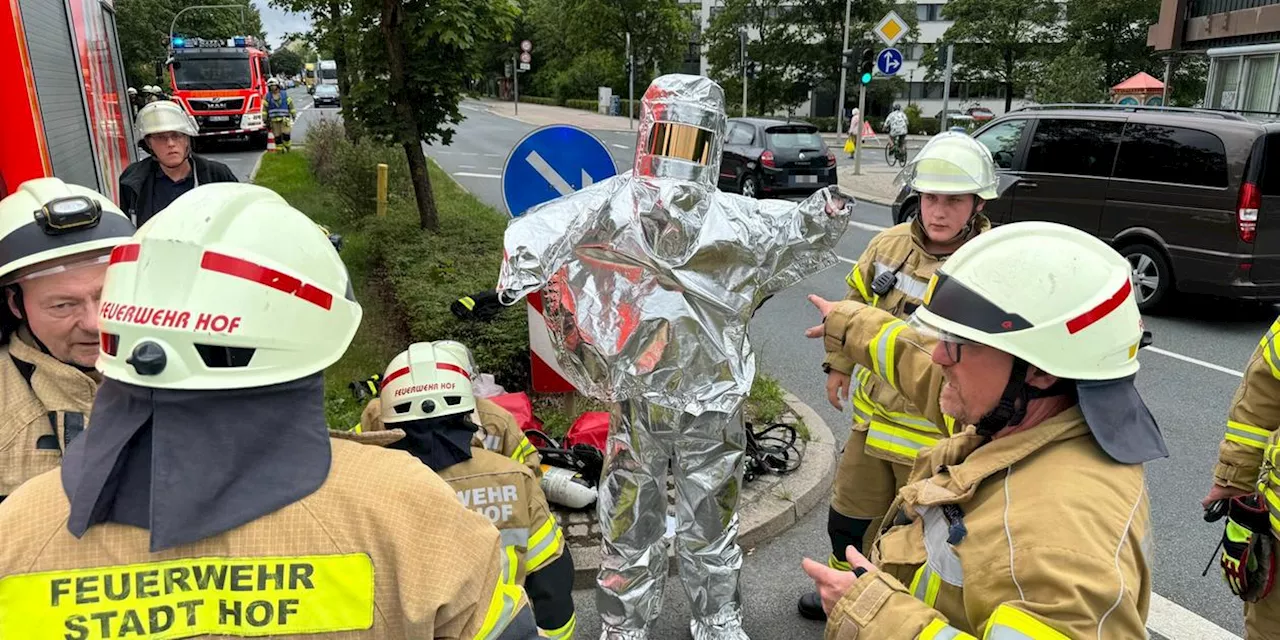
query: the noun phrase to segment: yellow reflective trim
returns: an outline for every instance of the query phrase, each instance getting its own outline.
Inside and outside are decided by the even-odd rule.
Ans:
[[[552,630],[540,629],[542,637],[549,638],[555,640],[568,640],[573,638],[576,627],[576,613],[571,615],[571,617],[567,623],[560,628]]]
[[[944,420],[947,432],[949,435],[953,435],[956,433],[955,422],[955,418],[949,415],[944,415]]]
[[[553,518],[549,518],[530,538],[525,564],[527,571],[531,572],[539,568],[553,558],[556,553],[560,551],[563,541],[563,532]]]
[[[469,296],[458,299],[459,301],[468,311],[473,311],[475,307],[475,303],[474,299]]]
[[[1252,439],[1228,432],[1223,438],[1227,441],[1232,442],[1254,448],[1261,449],[1265,449],[1266,447],[1265,443],[1260,443]]]
[[[924,433],[910,428],[905,428],[878,421],[872,421],[870,432],[874,433],[878,432],[883,435],[904,439],[921,446],[931,446],[941,439],[940,435]]]
[[[362,433],[362,427],[361,423],[357,422],[351,430],[354,433],[358,433],[356,434]]]
[[[830,568],[842,571],[852,571],[852,566],[849,562],[838,560],[832,553],[828,559],[827,563]]]
[[[919,449],[905,446],[895,443],[881,440],[868,435],[867,444],[868,447],[879,449],[901,455],[912,460],[916,459],[918,456]]]
[[[894,360],[896,348],[896,338],[901,331],[906,328],[906,324],[900,320],[895,320],[884,325],[872,340],[873,346],[872,359],[875,373],[896,389],[897,385],[895,374],[895,364]]]
[[[496,587],[480,631],[475,635],[475,640],[495,640],[500,637],[517,613],[517,606],[521,601],[523,594],[522,588],[513,584],[499,583]]]
[[[917,640],[977,640],[974,636],[961,631],[947,624],[939,619],[933,619],[920,634],[916,636]]]
[[[989,640],[1071,640],[1068,636],[1057,631],[1025,612],[1007,605],[1002,604],[998,607],[988,622],[983,638]]]
[[[1264,428],[1258,427],[1245,423],[1229,420],[1227,424],[1228,430],[1238,430],[1244,432],[1261,436],[1265,439],[1270,437],[1272,433],[1271,431]]]
[[[514,546],[507,546],[503,548],[503,563],[501,579],[503,583],[508,583],[515,584],[518,570],[520,566],[518,549]]]
[[[927,286],[922,302],[927,306],[930,302],[939,279],[936,272],[931,278]]]
[[[1280,379],[1280,356],[1277,352],[1274,338],[1280,331],[1280,322],[1272,325],[1271,330],[1259,341],[1259,347],[1264,359],[1268,364],[1274,378]]]
[[[846,278],[846,283],[853,289],[857,291],[862,298],[864,302],[870,302],[874,299],[867,288],[861,271],[855,263],[852,267],[850,273]]]
[[[124,637],[177,638],[212,635],[255,636],[295,635],[372,629],[374,618],[374,566],[368,554],[221,558],[208,557],[13,575],[0,579],[0,638],[72,638],[90,640]]]

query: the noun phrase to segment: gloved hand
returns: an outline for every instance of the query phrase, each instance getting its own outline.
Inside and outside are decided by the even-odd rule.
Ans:
[[[1220,560],[1224,578],[1233,593],[1246,602],[1255,602],[1269,593],[1274,583],[1275,573],[1274,539],[1271,535],[1267,506],[1259,494],[1231,497],[1227,509],[1227,520],[1222,543],[1223,550]]]
[[[462,320],[471,320],[488,321],[507,308],[499,302],[497,291],[487,290],[482,292],[462,297],[450,305],[451,312],[458,318]]]
[[[382,376],[375,373],[368,378],[361,380],[349,383],[349,389],[358,402],[364,403],[371,398],[378,398],[380,395],[380,385]]]

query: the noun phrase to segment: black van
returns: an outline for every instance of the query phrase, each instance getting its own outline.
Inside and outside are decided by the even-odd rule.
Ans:
[[[1043,105],[1016,110],[993,120],[972,134],[990,149],[999,170],[1018,176],[1019,183],[986,208],[994,224],[1031,220],[1059,222],[1089,232],[1114,246],[1132,265],[1136,296],[1142,311],[1154,309],[1174,291],[1260,301],[1280,300],[1280,124],[1270,124],[1219,111],[1118,105]],[[912,218],[919,212],[918,196],[904,187],[892,207],[895,222]]]

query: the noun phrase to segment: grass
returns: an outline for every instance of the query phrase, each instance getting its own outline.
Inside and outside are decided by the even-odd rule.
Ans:
[[[362,409],[348,389],[348,383],[383,371],[390,359],[407,345],[402,318],[378,288],[376,253],[368,224],[342,222],[342,205],[336,195],[321,186],[311,174],[306,153],[266,154],[254,183],[276,190],[293,206],[333,232],[343,234],[344,244],[341,254],[351,276],[355,293],[363,308],[361,325],[350,347],[340,360],[325,371],[327,423],[336,428],[347,428],[357,423]]]

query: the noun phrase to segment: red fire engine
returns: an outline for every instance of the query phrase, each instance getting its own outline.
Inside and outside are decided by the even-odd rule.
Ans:
[[[268,56],[250,36],[239,36],[224,41],[174,37],[169,64],[174,98],[197,122],[200,137],[218,137],[249,136],[255,146],[265,149],[267,142],[267,129],[262,117],[262,107],[270,72]]]
[[[0,96],[0,123],[4,123],[0,146],[0,198],[16,189],[19,184],[29,179],[52,176],[94,189],[118,201],[118,176],[136,157],[137,152],[116,30],[113,0],[0,0]]]

